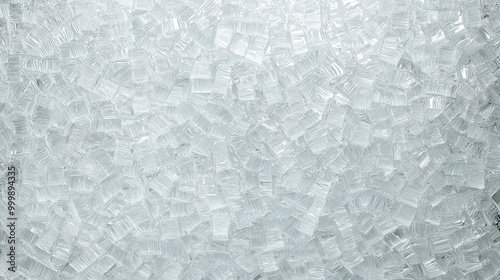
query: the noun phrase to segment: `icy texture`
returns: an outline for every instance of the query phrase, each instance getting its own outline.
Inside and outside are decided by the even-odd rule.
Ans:
[[[186,0],[0,1],[0,171],[4,176],[10,163],[20,165],[17,205],[17,273],[6,270],[7,235],[7,199],[1,193],[1,279],[465,279],[500,279],[500,232],[498,227],[500,206],[500,47],[500,2],[493,0],[476,1],[434,0],[332,0],[326,1]]]

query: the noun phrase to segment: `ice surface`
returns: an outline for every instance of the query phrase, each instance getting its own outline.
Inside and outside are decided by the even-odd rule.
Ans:
[[[3,264],[0,279],[440,279],[497,279],[500,272],[498,217],[500,210],[500,160],[498,64],[500,16],[496,1],[303,1],[103,1],[96,3],[72,2],[0,3],[0,161],[7,176],[9,164],[15,163],[20,171],[16,178],[16,235],[18,270],[14,275]]]

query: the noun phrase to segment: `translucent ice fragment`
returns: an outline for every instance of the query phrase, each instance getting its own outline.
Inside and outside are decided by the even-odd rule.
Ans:
[[[307,44],[304,32],[301,30],[295,30],[290,32],[291,42],[292,40],[293,51],[294,55],[297,55],[305,53],[308,51],[307,46]]]
[[[430,24],[425,27],[424,31],[427,38],[432,44],[440,45],[446,43],[446,37],[442,29],[441,29],[439,24],[435,23],[434,24]]]
[[[477,233],[478,232],[474,230],[470,227],[463,227],[450,234],[450,236],[449,237],[453,247],[457,248],[464,244],[473,239],[478,238]],[[463,219],[459,220],[454,223],[459,225],[463,223]]]
[[[80,77],[78,81],[78,85],[87,90],[92,90],[95,85],[96,82],[99,74],[99,69],[95,67],[89,65],[85,67],[84,68]]]
[[[185,94],[184,93],[184,87],[180,86],[174,86],[171,91],[169,96],[168,96],[166,104],[169,106],[179,106],[182,102],[184,99]]]
[[[79,58],[81,57],[85,57],[88,53],[87,46],[86,48],[85,42],[81,41],[74,41],[64,45],[65,46],[60,48],[62,53],[65,48],[67,52],[67,56],[71,59]]]
[[[175,239],[180,238],[181,234],[177,218],[165,218],[167,219],[163,219],[160,223],[160,227],[161,233],[163,239]]]
[[[368,19],[367,26],[377,37],[382,38],[383,38],[389,26],[389,22],[387,18],[379,16],[380,15],[374,14],[376,15]]]
[[[386,235],[385,235],[384,239],[385,245],[386,243],[388,247],[392,249],[404,243],[407,239],[407,238],[402,229],[399,229],[397,230]]]
[[[95,261],[99,258],[99,253],[94,250],[90,249],[86,249],[81,255],[72,261],[70,262],[70,266],[75,269],[78,273],[82,271],[88,267]]]
[[[108,98],[113,98],[116,93],[117,92],[119,87],[117,84],[110,80],[106,78],[104,78],[100,80],[98,92],[104,96]]]
[[[340,258],[342,254],[338,244],[335,237],[331,237],[320,241],[326,255],[330,258],[335,259],[333,260]]]
[[[317,3],[307,3],[305,9],[305,24],[307,29],[317,29],[321,28],[321,10]]]
[[[327,114],[327,124],[331,125],[331,126],[339,128],[343,126],[345,116],[346,112],[346,109],[342,107],[333,104]]]
[[[208,79],[195,79],[191,80],[191,92],[196,93],[208,93],[212,91],[212,86],[213,84],[212,80]]]
[[[427,139],[430,146],[436,146],[445,143],[441,135],[440,129],[436,123],[432,123],[427,126],[425,130],[426,130],[427,135],[428,139]]]
[[[149,100],[148,96],[144,95],[136,95],[135,97],[134,95],[132,102],[132,106],[134,113],[134,115],[138,115],[146,113],[150,112],[149,111]]]
[[[54,243],[57,239],[59,234],[59,231],[53,228],[51,228],[44,233],[36,243],[37,247],[38,247],[43,250],[50,253],[52,247]]]
[[[118,241],[124,237],[132,230],[134,226],[130,220],[131,219],[125,218],[123,218],[115,222],[107,232],[107,236],[114,242]]]
[[[409,11],[405,10],[403,11],[402,11],[395,13],[392,14],[392,24],[393,28],[398,29],[402,29],[404,30],[410,28]]]
[[[319,218],[315,215],[310,214],[312,213],[306,213],[301,219],[301,223],[299,227],[298,226],[298,230],[308,236],[312,236],[316,228]]]
[[[72,242],[66,238],[59,238],[57,241],[56,245],[54,246],[53,255],[54,258],[64,261],[68,261],[72,245]],[[24,240],[28,240],[25,237]],[[32,244],[32,242],[29,243]]]
[[[215,44],[223,48],[228,48],[231,43],[232,38],[233,34],[231,30],[223,27],[219,27],[216,32],[215,39],[215,41],[214,39]]]
[[[208,136],[217,138],[221,139],[225,139],[225,136],[226,138],[228,132],[228,128],[225,125],[216,123],[217,124],[211,124],[208,131]]]
[[[472,273],[478,270],[482,267],[482,264],[480,260],[479,253],[480,250],[476,244],[468,244],[461,247],[458,251],[458,257],[459,263],[464,270],[468,273]]]
[[[255,254],[242,254],[235,259],[235,263],[244,270],[244,271],[249,272],[253,271],[257,265],[256,263],[256,259],[254,255]]]
[[[122,123],[121,124],[121,119],[102,119],[97,121],[97,131],[102,132],[116,132],[121,131],[121,127]]]
[[[485,45],[485,46],[477,50],[470,55],[471,62],[476,66],[479,66],[490,60],[495,58],[495,54],[492,51],[488,46],[489,45]],[[477,75],[478,78],[482,78],[480,74],[486,74],[492,70],[487,67],[483,67],[485,68],[476,68],[479,73]]]
[[[445,273],[438,263],[434,257],[432,257],[422,262],[423,265],[425,270],[426,276],[429,278],[433,278],[441,276],[445,274]]]
[[[399,205],[395,207],[392,218],[393,218],[393,220],[407,227],[411,225],[414,218],[416,214],[416,209],[412,207],[408,206],[404,204],[399,204]]]
[[[316,30],[311,30],[306,33],[306,41],[308,45],[308,50],[311,51],[322,48],[326,46],[326,43],[320,30],[318,29],[314,29]]]
[[[312,72],[319,67],[319,65],[316,57],[312,55],[305,55],[295,66],[295,71],[298,76],[302,78]]]
[[[130,51],[130,52],[132,68],[131,75],[132,81],[137,82],[142,82],[147,80],[149,76],[148,65],[149,60],[147,51],[146,50],[138,49],[134,49]]]
[[[310,109],[316,114],[323,114],[325,111],[328,105],[328,100],[334,95],[328,94],[323,94],[326,92],[321,92],[317,91],[313,96],[311,99],[310,105]]]
[[[239,19],[232,20],[229,24],[234,31],[240,34],[253,35],[261,35],[265,33],[267,33],[267,26],[265,22],[259,19],[253,18],[237,18]]]
[[[413,135],[417,135],[421,133],[424,129],[423,125],[419,122],[412,119],[405,125],[405,130],[409,133]]]
[[[174,181],[175,181],[176,177],[172,172],[163,172],[154,178],[150,183],[150,187],[155,191],[162,196],[166,196],[168,195],[170,191]]]
[[[343,254],[343,256],[341,262],[342,264],[347,270],[352,271],[357,266],[363,262],[363,254],[362,256],[359,252],[352,250],[350,250]],[[353,243],[351,246],[354,245]]]
[[[294,118],[289,118],[283,122],[283,126],[286,134],[290,140],[295,140],[300,137],[304,135],[304,131],[303,128],[299,122]]]
[[[443,235],[442,234],[437,236],[436,236],[431,239],[432,240],[433,248],[436,253],[442,253],[451,251],[453,249],[451,245],[451,243],[448,237],[449,236]]]
[[[212,75],[211,74],[211,65],[208,63],[204,61],[196,61],[191,72],[190,77],[191,80],[200,79],[211,79]]]
[[[358,125],[354,137],[354,143],[362,147],[368,147],[370,144],[370,137],[371,127],[368,123],[362,122]]]
[[[347,0],[349,1],[345,1],[345,3],[343,5],[345,9],[346,16],[349,20],[350,19],[358,20],[359,15],[362,13],[361,5],[360,1],[354,0]]]
[[[84,176],[70,176],[68,179],[68,183],[71,190],[81,192],[92,191],[94,186],[92,181]]]
[[[214,142],[214,140],[210,138],[205,137],[207,136],[198,135],[192,139],[192,146],[193,152],[194,152],[201,155],[208,156],[210,151],[210,149]]]
[[[454,89],[453,85],[441,83],[439,81],[427,80],[425,81],[424,82],[424,87],[423,89],[426,94],[436,95],[449,97],[454,95]]]
[[[327,131],[319,126],[317,126],[310,130],[310,134],[308,136],[309,145],[313,153],[317,154],[327,149],[328,145],[328,138]]]
[[[275,271],[276,271],[280,268],[277,265],[273,252],[269,252],[265,253],[262,253],[258,255],[257,256],[260,266],[263,272],[268,273]]]
[[[444,109],[444,108],[446,104],[446,98],[438,97],[428,97],[426,100],[426,108],[428,109],[437,110]]]
[[[229,159],[229,155],[228,153],[227,146],[224,142],[220,142],[215,144],[212,146],[212,153],[216,172],[221,172],[227,170],[231,168],[231,165]]]
[[[393,118],[394,122],[394,125],[398,126],[402,126],[406,124],[408,121],[409,120],[406,108],[400,107],[395,107],[391,109],[391,114]]]
[[[353,81],[357,86],[365,88],[371,88],[373,84],[375,79],[375,75],[368,70],[367,69],[357,68],[355,74],[353,78]]]
[[[380,59],[385,62],[391,65],[397,65],[397,64],[401,58],[403,51],[398,45],[397,39],[394,37],[385,37],[384,41],[380,55]]]
[[[247,39],[240,36],[234,36],[230,48],[231,51],[235,54],[240,56],[244,56],[249,44]]]
[[[490,70],[486,67],[479,67],[476,73],[477,80],[478,80],[480,85],[484,88],[486,88],[492,85],[493,85],[497,78],[496,77],[492,72],[491,70]]]
[[[464,13],[465,25],[467,27],[477,27],[481,25],[481,14],[480,7],[477,5],[472,5],[468,4],[470,5],[465,5],[464,9],[465,15]]]
[[[464,22],[463,15],[459,15],[455,17],[455,19],[448,24],[447,25],[447,29],[452,36],[459,36],[459,35],[464,33],[467,30],[464,24]]]
[[[440,63],[452,65],[455,64],[458,57],[458,52],[456,47],[442,47],[439,52],[439,61]]]
[[[400,88],[406,89],[411,87],[411,86],[415,84],[415,77],[408,72],[404,71],[393,71],[391,76],[392,76],[390,81],[389,82]]]
[[[206,133],[209,129],[211,125],[210,121],[204,116],[200,114],[196,115],[192,122],[193,122],[194,125],[201,130]]]
[[[168,265],[163,275],[160,275],[160,277],[164,276],[164,279],[179,279],[183,269],[181,264],[179,263],[172,263]]]
[[[296,188],[299,181],[301,177],[301,173],[294,169],[292,169],[284,175],[283,184],[284,187],[288,189],[292,190]],[[500,204],[500,199],[499,201],[499,206]]]
[[[281,91],[281,90],[276,84],[272,84],[263,88],[262,90],[267,101],[269,105],[275,105],[273,104],[279,103],[283,101],[283,97]]]
[[[255,76],[257,80],[258,83],[264,85],[272,85],[277,84],[278,81],[277,72],[273,70],[268,70],[257,73]]]
[[[487,27],[482,27],[478,29],[478,32],[482,39],[486,41],[488,41],[492,38],[490,29]]]
[[[31,58],[26,61],[26,68],[30,70],[41,72],[50,73],[56,73],[61,72],[61,64],[59,60],[51,59]]]
[[[257,155],[251,155],[248,160],[246,166],[247,169],[252,171],[254,172],[258,172],[269,166],[269,165],[268,161]]]
[[[68,110],[67,110],[71,120],[73,121],[81,117],[84,117],[89,115],[89,112],[85,102],[81,101],[74,101],[76,102],[72,102],[68,107]]]
[[[306,149],[298,154],[297,157],[297,161],[300,167],[305,168],[306,168],[312,165],[316,160],[316,155],[315,155],[308,149]]]
[[[493,202],[498,209],[500,210],[500,189],[499,189],[493,193],[490,197]]]
[[[487,141],[488,137],[490,132],[486,129],[474,124],[470,126],[467,135],[467,137],[480,140],[483,141]]]
[[[374,222],[373,216],[363,212],[361,215],[359,215],[355,224],[358,229],[361,233],[366,234],[372,229],[375,223]]]
[[[405,239],[404,242],[395,247],[397,248],[396,249],[403,259],[408,263],[417,263],[418,261],[417,256],[414,249],[411,247],[412,243],[407,239]]]
[[[179,20],[179,18],[173,17],[171,18],[165,19],[167,18],[162,18],[163,21],[162,28],[165,33],[175,33],[175,32],[183,27]]]
[[[468,176],[467,185],[470,187],[477,189],[483,189],[485,186],[484,177],[484,168],[483,159],[471,158],[468,161]]]
[[[47,126],[49,122],[51,117],[51,111],[50,109],[45,107],[41,105],[36,107],[33,113],[33,124],[34,124],[41,127]]]
[[[257,64],[262,64],[264,57],[265,47],[266,49],[267,43],[267,38],[259,36],[257,36],[253,41],[252,43],[247,49],[245,56],[247,59]]]
[[[334,59],[326,64],[322,69],[322,70],[327,76],[330,80],[334,79],[344,74],[344,70],[343,68],[338,61]]]
[[[281,230],[271,229],[267,231],[266,236],[266,246],[268,250],[272,251],[277,250],[284,249],[285,246],[283,240]]]
[[[238,86],[238,95],[240,100],[244,102],[247,101],[252,101],[254,100],[256,96],[255,94],[255,90],[251,84],[246,84],[248,85],[242,85]]]
[[[493,112],[496,108],[496,106],[489,102],[486,103],[480,106],[479,111],[480,112],[478,112],[481,117],[486,120],[489,119],[489,118]]]
[[[225,94],[227,91],[229,87],[230,75],[231,70],[230,66],[222,64],[221,64],[217,66],[217,68],[215,76],[214,85],[212,90],[217,93],[221,94]]]
[[[7,65],[6,65],[8,73],[8,74],[7,78],[9,83],[16,83],[20,81],[20,80],[21,61],[19,56],[9,56]]]
[[[333,217],[335,222],[340,230],[343,231],[353,227],[353,223],[351,220],[350,216],[345,209],[337,209],[334,214],[333,212]]]
[[[423,192],[426,190],[420,186],[409,184],[401,190],[400,194],[399,192],[400,201],[414,208],[417,208],[418,204]]]

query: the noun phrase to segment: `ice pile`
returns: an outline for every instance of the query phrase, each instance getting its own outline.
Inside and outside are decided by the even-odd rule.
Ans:
[[[22,176],[18,200],[19,222],[18,271],[8,272],[5,261],[0,261],[0,276],[7,279],[338,279],[498,279],[500,272],[500,233],[495,224],[500,205],[500,82],[500,2],[496,0],[386,0],[272,1],[246,0],[106,0],[98,1],[1,1],[0,11],[0,163],[19,162]],[[6,201],[2,199],[0,244],[7,249]]]

